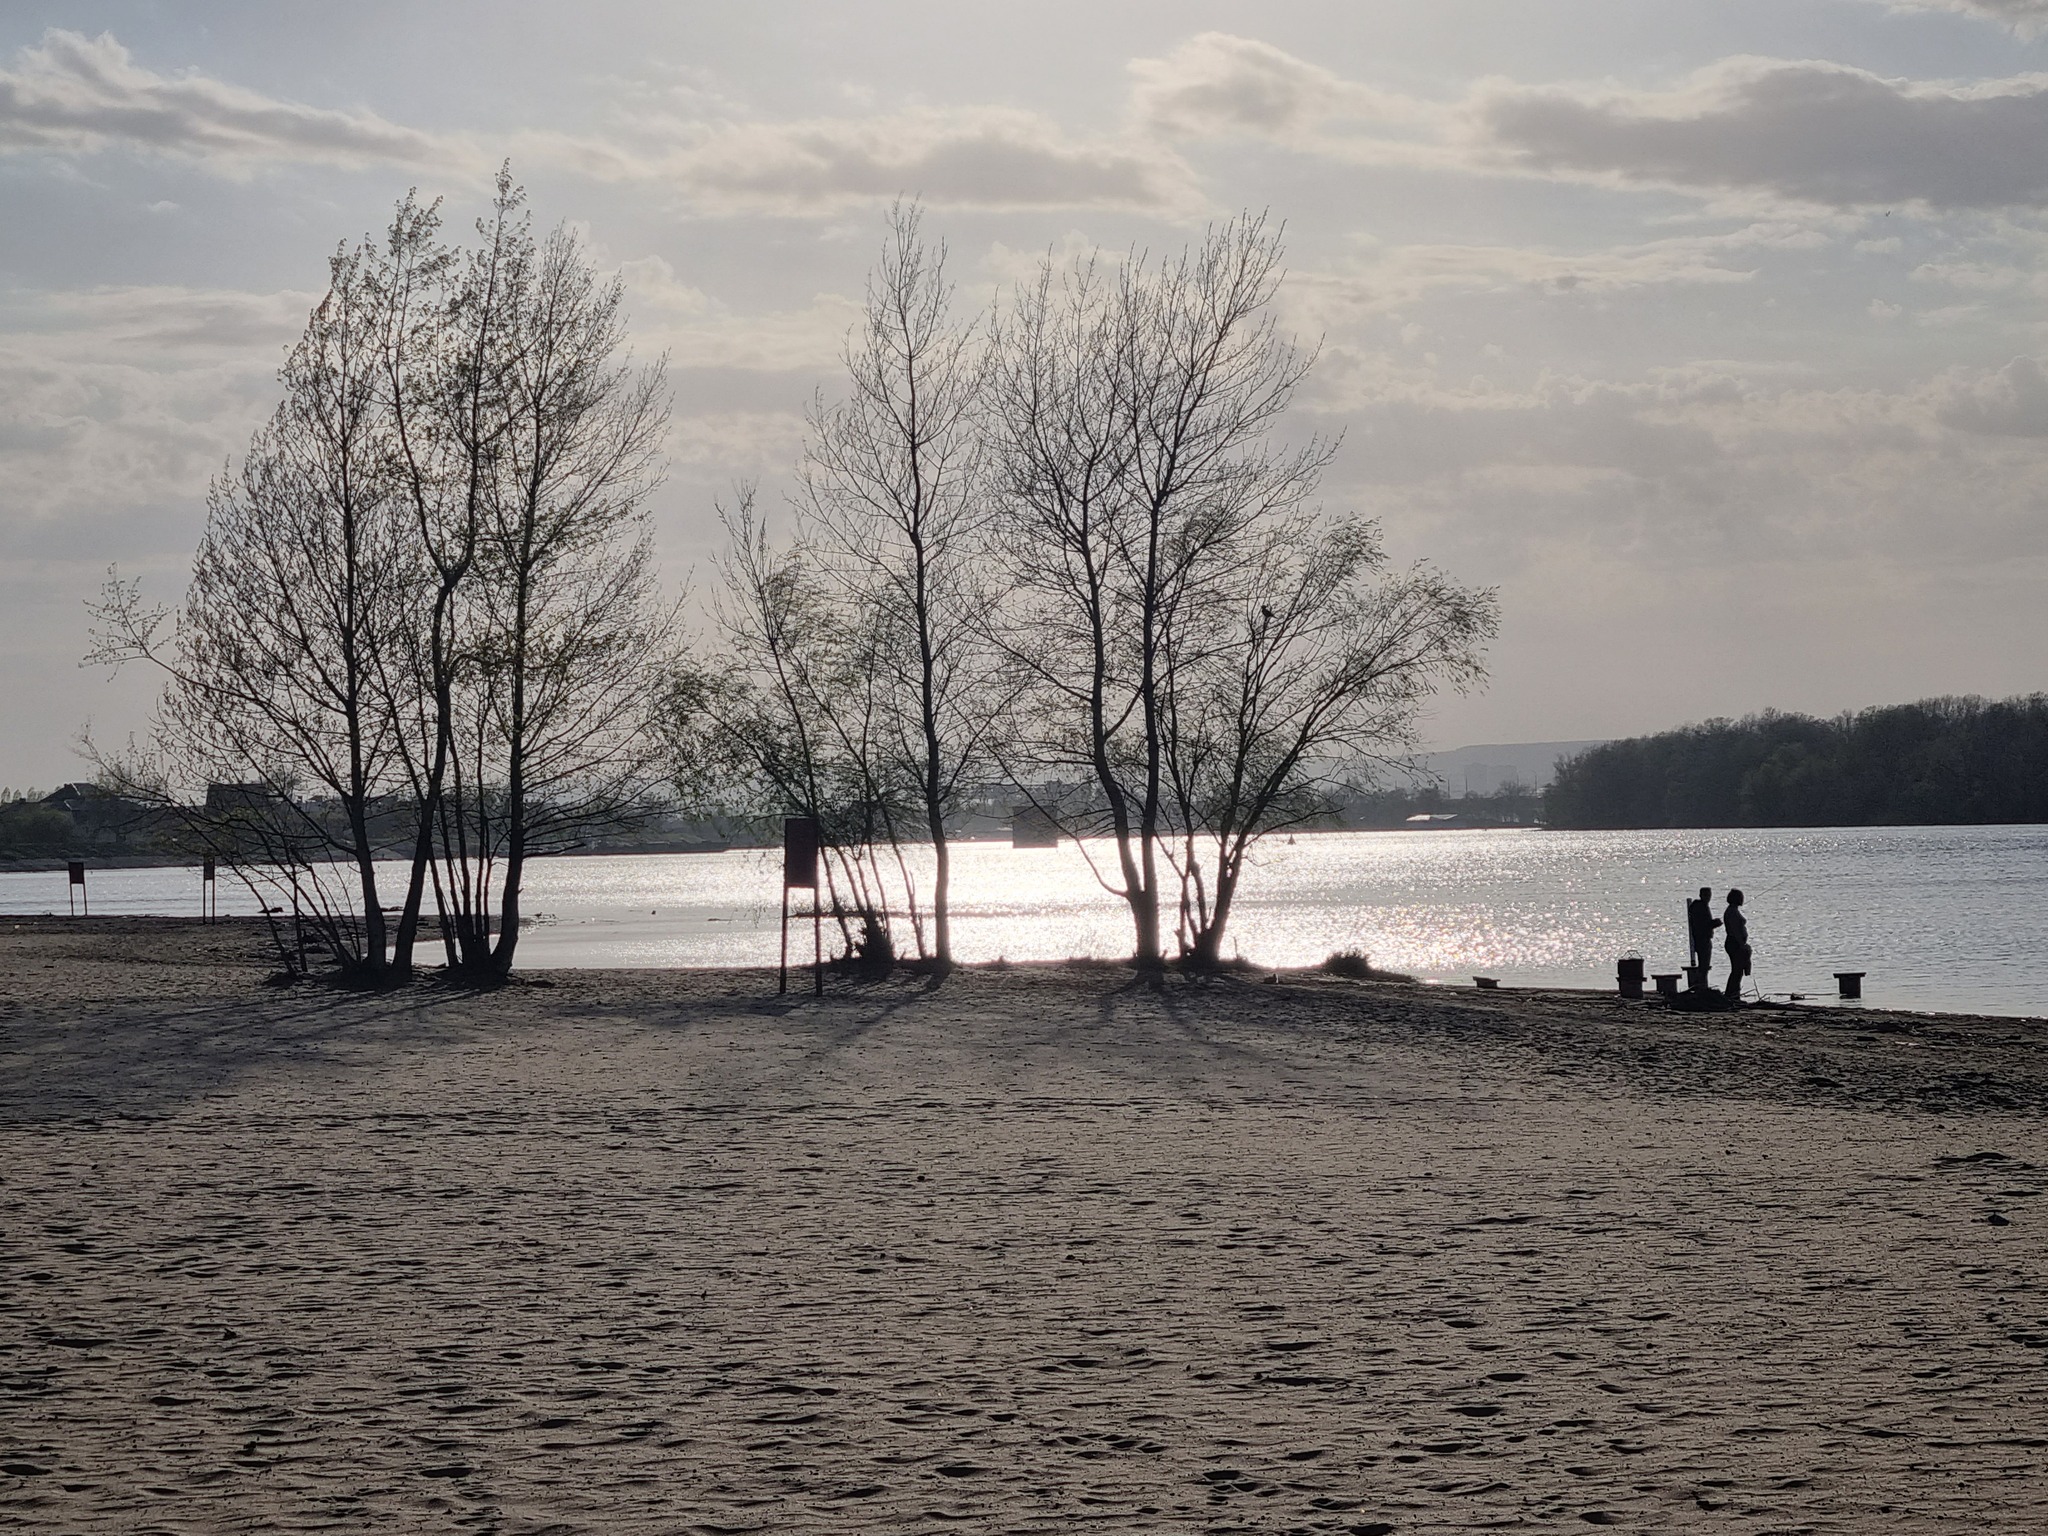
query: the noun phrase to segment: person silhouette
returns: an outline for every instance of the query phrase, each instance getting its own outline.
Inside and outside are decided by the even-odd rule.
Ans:
[[[1691,955],[1690,966],[1701,971],[1703,983],[1705,973],[1711,968],[1714,930],[1723,925],[1711,915],[1712,891],[1710,887],[1701,887],[1697,898],[1686,901],[1686,915]]]
[[[1732,888],[1727,894],[1722,923],[1724,930],[1724,946],[1731,968],[1725,987],[1725,995],[1730,1002],[1740,1002],[1743,979],[1751,973],[1751,955],[1743,892]]]

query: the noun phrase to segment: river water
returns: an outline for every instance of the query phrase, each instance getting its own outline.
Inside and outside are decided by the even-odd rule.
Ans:
[[[1651,971],[1678,971],[1685,958],[1683,899],[1700,885],[1744,888],[1755,954],[1755,984],[1767,993],[1833,997],[1835,970],[1865,970],[1865,1000],[1886,1007],[2048,1016],[2048,983],[2039,967],[2048,912],[2048,826],[1572,832],[1531,829],[1317,833],[1268,841],[1248,874],[1226,947],[1262,965],[1312,965],[1336,949],[1363,948],[1376,965],[1458,985],[1484,974],[1512,985],[1612,986],[1616,957],[1640,953]],[[777,958],[779,852],[746,850],[715,854],[548,858],[531,865],[520,960],[530,967],[765,965]],[[1109,867],[1106,846],[1024,850],[977,842],[954,850],[955,950],[964,961],[1128,955],[1131,941],[1126,910],[1090,874],[1089,853]],[[194,869],[93,870],[89,895],[98,913],[197,913],[199,882]],[[0,914],[66,911],[64,875],[0,873]],[[222,882],[222,911],[254,913],[254,898]],[[791,948],[808,956],[809,932],[799,929]]]

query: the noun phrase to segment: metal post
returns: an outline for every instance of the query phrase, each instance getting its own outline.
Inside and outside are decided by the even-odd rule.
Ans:
[[[813,892],[814,960],[814,996],[822,996],[822,937],[820,904],[815,886]]]
[[[781,948],[780,953],[778,994],[787,994],[788,927],[789,915],[789,888],[786,883],[782,889],[781,914]]]

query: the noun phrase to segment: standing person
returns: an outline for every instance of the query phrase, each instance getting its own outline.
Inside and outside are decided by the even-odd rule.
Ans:
[[[1740,889],[1730,889],[1728,893],[1722,921],[1724,929],[1724,946],[1731,968],[1725,987],[1726,996],[1730,1002],[1739,1002],[1743,979],[1751,973],[1751,947],[1749,943],[1746,916],[1743,910],[1744,896]]]
[[[1701,887],[1697,898],[1688,900],[1686,904],[1686,915],[1691,951],[1690,967],[1700,971],[1699,983],[1704,986],[1707,972],[1711,969],[1714,930],[1722,926],[1720,920],[1713,918],[1711,912],[1712,891],[1710,887]]]

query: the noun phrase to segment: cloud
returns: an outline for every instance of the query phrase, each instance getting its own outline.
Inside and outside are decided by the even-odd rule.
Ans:
[[[1248,139],[1347,162],[1659,188],[1839,208],[1900,207],[1937,210],[2023,208],[2048,203],[2048,75],[2031,74],[1971,83],[1891,79],[1839,63],[1746,57],[1723,59],[1668,90],[1484,80],[1458,101],[1436,102],[1367,87],[1263,42],[1210,31],[1163,56],[1130,63],[1132,122],[1165,142]],[[2048,0],[1988,0],[1974,8],[2013,19],[2048,18]]]
[[[1722,234],[1678,237],[1590,251],[1572,252],[1548,248],[1441,244],[1365,245],[1354,259],[1342,267],[1292,272],[1283,293],[1295,326],[1306,331],[1324,330],[1372,315],[1402,310],[1434,297],[1478,293],[1520,293],[1535,297],[1601,297],[1655,288],[1744,283],[1755,279],[1761,260],[1772,252],[1809,250],[1827,244],[1827,235],[1798,221],[1767,221]]]
[[[0,326],[0,480],[14,488],[0,515],[0,554],[82,548],[102,537],[92,530],[110,520],[135,519],[143,509],[183,508],[184,518],[173,535],[146,523],[122,547],[159,553],[163,537],[182,545],[208,478],[241,446],[275,400],[275,372],[316,297],[291,291],[265,294],[169,287],[122,287],[43,295],[7,295]]]
[[[1937,418],[1948,427],[1985,436],[2035,438],[2048,437],[2048,375],[2039,359],[2021,355],[1996,371],[1955,370],[1938,381],[1931,392]]]
[[[678,415],[671,430],[668,446],[670,465],[679,472],[728,484],[741,479],[760,480],[786,470],[797,458],[807,429],[803,415],[795,411],[726,411]]]
[[[733,124],[688,130],[689,142],[620,161],[616,173],[670,185],[695,205],[717,212],[823,213],[909,194],[936,206],[1018,209],[1101,207],[1170,215],[1199,212],[1205,202],[1187,165],[1169,149],[1150,141],[1075,140],[1039,114],[1007,109],[971,108],[907,112],[869,117]]]
[[[331,110],[285,101],[192,72],[172,78],[142,67],[114,37],[52,29],[0,73],[0,151],[80,156],[121,150],[189,160],[226,175],[243,175],[259,165],[312,164],[354,168],[390,164],[473,179],[509,152],[517,162],[553,165],[606,182],[642,182],[672,191],[698,212],[819,215],[908,193],[935,205],[999,209],[1112,208],[1170,215],[1200,211],[1204,201],[1187,166],[1157,139],[1076,140],[1040,114],[975,107],[794,121],[680,121],[660,116],[622,119],[623,139],[525,130],[485,143],[479,133],[435,134],[391,122],[371,112]]]
[[[2048,0],[1888,0],[1892,9],[1900,11],[1941,11],[1965,14],[2005,24],[2025,36],[2032,36],[2048,30]]]
[[[203,160],[225,169],[281,160],[354,167],[392,163],[411,166],[444,165],[452,156],[448,142],[369,113],[328,110],[279,100],[196,74],[170,78],[137,65],[128,50],[107,33],[96,38],[52,28],[38,45],[21,50],[12,69],[0,70],[0,149],[82,154],[118,148]]]
[[[471,178],[505,153],[612,182],[647,183],[705,214],[824,215],[909,192],[935,205],[992,209],[1106,208],[1177,217],[1201,212],[1207,200],[1175,143],[1251,137],[1322,157],[1722,192],[1756,191],[1807,203],[1982,208],[2034,205],[2048,196],[2048,159],[2035,152],[2048,130],[2048,77],[2025,76],[1973,85],[1897,82],[1837,63],[1727,59],[1672,90],[1644,91],[1486,82],[1462,102],[1440,103],[1373,89],[1257,40],[1205,31],[1158,58],[1132,60],[1129,134],[1076,138],[1039,113],[1004,108],[960,107],[788,121],[621,119],[615,137],[523,130],[486,145],[476,133],[430,133],[363,110],[333,110],[275,98],[193,72],[170,77],[142,66],[114,37],[53,29],[0,72],[0,150],[77,156],[120,150],[182,158],[234,176],[264,164],[397,165]],[[2016,18],[2048,6],[2000,0],[1999,13]]]
[[[1345,454],[1332,485],[1441,558],[1499,580],[1578,546],[1623,559],[1639,576],[1710,569],[1733,560],[1827,584],[1826,568],[1849,550],[1914,580],[2009,560],[2048,561],[2048,527],[2037,511],[2048,490],[2048,373],[2027,357],[1995,372],[1957,371],[1898,389],[1825,385],[1734,365],[1704,362],[1620,379],[1544,373],[1519,389],[1458,384],[1388,365],[1376,388],[1362,377],[1352,385]]]
[[[1347,80],[1264,42],[1217,32],[1197,34],[1164,57],[1130,62],[1132,114],[1147,131],[1173,138],[1257,137],[1330,151],[1344,148],[1339,130],[1427,128],[1442,123],[1444,110],[1419,99],[1381,91]]]
[[[1488,83],[1478,90],[1471,108],[1482,148],[1512,167],[1533,173],[1713,192],[1757,191],[1800,202],[1850,208],[1902,204],[1944,210],[2024,207],[2048,200],[2048,158],[2039,151],[2048,134],[2048,76],[2028,75],[1970,85],[1898,81],[1835,63],[1736,58],[1717,63],[1674,90],[1651,92]]]
[[[642,351],[666,351],[677,369],[730,369],[754,372],[829,371],[837,366],[846,334],[862,313],[858,300],[843,295],[818,293],[805,308],[750,315],[738,313],[680,279],[670,263],[657,255],[625,262],[621,267],[633,315],[635,346]]]
[[[40,318],[33,313],[14,318],[15,327],[59,335],[74,356],[89,352],[104,360],[137,360],[142,356],[168,361],[214,353],[231,354],[272,369],[298,335],[320,296],[291,290],[268,293],[161,286],[122,286],[52,292],[42,297]]]

